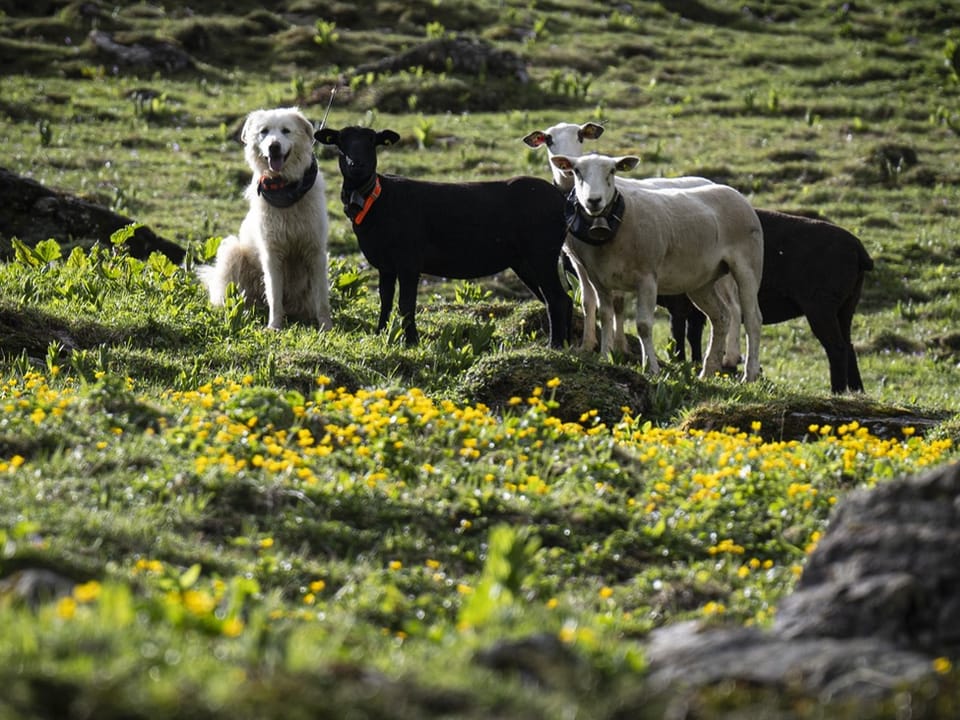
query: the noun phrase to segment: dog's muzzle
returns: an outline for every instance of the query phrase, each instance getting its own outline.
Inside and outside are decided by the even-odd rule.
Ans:
[[[278,143],[273,143],[268,147],[267,162],[269,169],[273,172],[278,173],[282,170],[289,153],[284,154],[281,145]]]

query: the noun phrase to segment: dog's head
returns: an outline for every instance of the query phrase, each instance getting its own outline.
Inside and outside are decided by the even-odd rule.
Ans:
[[[313,159],[314,126],[297,108],[279,108],[251,112],[246,119],[241,134],[247,161],[257,177],[264,175],[294,179],[303,175]]]

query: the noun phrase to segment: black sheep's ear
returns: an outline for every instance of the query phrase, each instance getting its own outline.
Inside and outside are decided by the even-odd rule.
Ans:
[[[340,134],[338,130],[324,127],[316,131],[314,135],[315,139],[322,144],[329,145],[339,145],[339,138]]]
[[[401,140],[399,134],[391,130],[384,130],[377,133],[376,140],[377,145],[382,145],[389,146],[395,144]]]

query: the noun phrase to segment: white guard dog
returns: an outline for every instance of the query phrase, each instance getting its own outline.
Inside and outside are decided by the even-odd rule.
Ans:
[[[268,302],[268,328],[281,329],[287,316],[328,329],[332,327],[329,297],[327,235],[328,229],[324,182],[313,151],[315,127],[296,107],[252,111],[246,119],[242,131],[245,157],[253,172],[252,181],[244,193],[249,202],[249,210],[240,227],[239,236],[224,237],[217,252],[215,264],[198,267],[198,275],[209,291],[211,303],[222,306],[227,285],[232,281],[250,302]]]

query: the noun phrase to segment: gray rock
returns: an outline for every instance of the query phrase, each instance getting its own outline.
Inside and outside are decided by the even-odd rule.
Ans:
[[[792,689],[802,693],[814,693],[823,701],[849,697],[878,698],[906,684],[918,681],[932,674],[931,658],[923,654],[899,649],[879,638],[838,639],[834,638],[787,639],[776,634],[741,628],[722,629],[702,627],[697,621],[667,627],[653,632],[646,654],[650,664],[649,682],[651,690],[662,690],[674,686],[699,687],[731,680],[780,689]]]
[[[960,463],[917,476],[884,483],[868,491],[854,492],[838,505],[826,534],[808,560],[796,590],[781,603],[774,626],[769,632],[746,628],[710,628],[695,622],[668,626],[652,633],[647,648],[650,689],[662,691],[672,687],[700,687],[728,681],[741,681],[775,689],[791,689],[827,701],[838,698],[876,699],[934,676],[933,659],[941,655],[956,659],[960,650]]]
[[[773,631],[786,638],[813,637],[881,637],[900,647],[938,655],[956,656],[960,650],[960,465],[953,465],[916,477],[882,484],[871,490],[854,492],[838,506],[826,534],[808,561],[795,592],[781,603]]]

